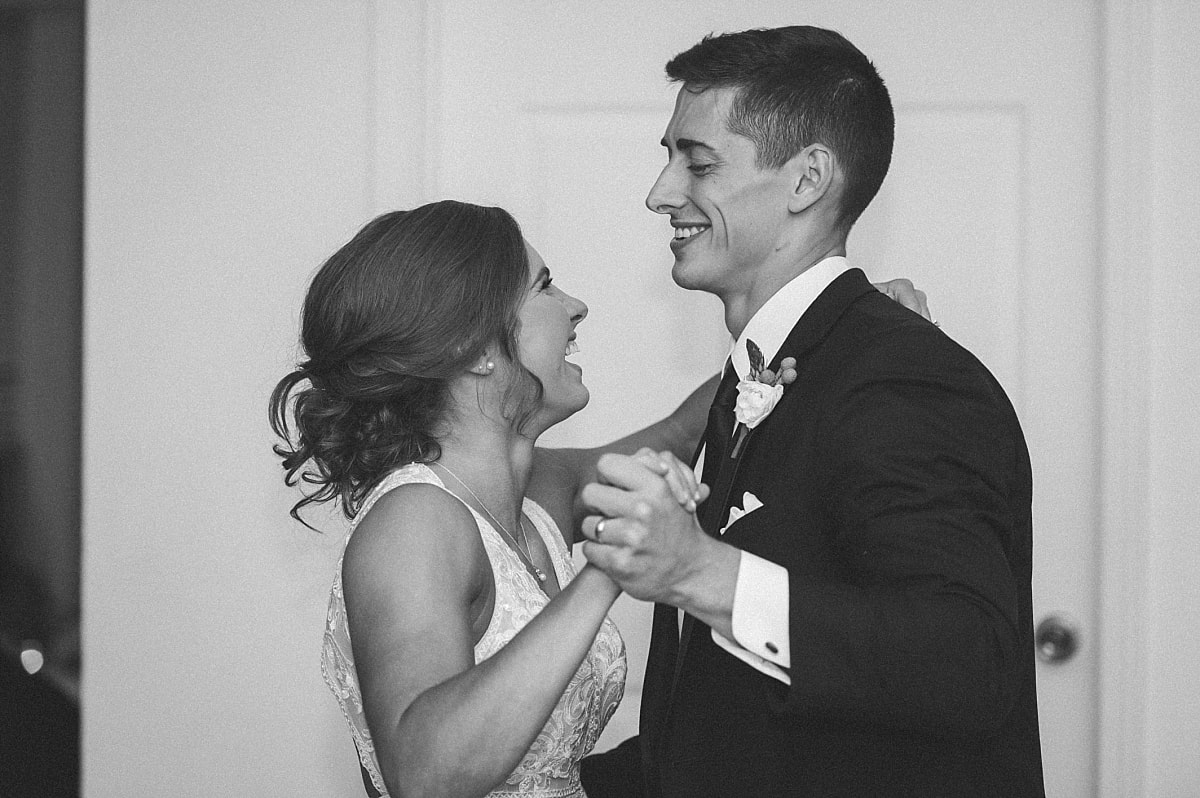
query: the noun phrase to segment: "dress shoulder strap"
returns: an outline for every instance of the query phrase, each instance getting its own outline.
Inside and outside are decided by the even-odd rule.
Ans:
[[[403,485],[416,483],[433,484],[441,488],[451,495],[456,495],[447,489],[435,472],[423,463],[413,462],[396,469],[389,473],[374,486],[356,514],[351,526],[351,530],[356,527],[360,520],[364,517],[377,501],[387,493]]]

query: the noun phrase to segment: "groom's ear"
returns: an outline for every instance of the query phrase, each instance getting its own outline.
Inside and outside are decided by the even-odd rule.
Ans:
[[[787,162],[783,167],[791,179],[791,191],[789,195],[788,210],[793,213],[800,213],[809,209],[831,192],[838,169],[837,158],[830,148],[820,143],[814,143],[809,145]]]

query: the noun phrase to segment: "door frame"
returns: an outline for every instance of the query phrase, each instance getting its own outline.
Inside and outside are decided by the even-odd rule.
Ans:
[[[1144,794],[1146,754],[1145,747],[1147,618],[1144,599],[1147,583],[1149,498],[1151,486],[1149,447],[1151,337],[1151,288],[1147,274],[1127,267],[1144,260],[1150,250],[1153,209],[1152,167],[1121,172],[1120,182],[1105,179],[1129,154],[1144,147],[1146,124],[1152,117],[1153,4],[1135,0],[1104,0],[1101,23],[1101,117],[1099,261],[1101,318],[1096,321],[1101,348],[1100,399],[1100,491],[1097,629],[1098,681],[1097,794],[1103,798]]]
[[[1099,484],[1096,630],[1090,635],[1097,643],[1097,738],[1094,742],[1097,795],[1103,798],[1142,794],[1145,781],[1146,633],[1144,600],[1147,578],[1149,470],[1150,286],[1144,274],[1125,267],[1149,253],[1152,207],[1151,169],[1122,170],[1119,184],[1104,179],[1145,142],[1145,125],[1152,112],[1153,5],[1133,0],[1105,0],[1100,8],[1099,76],[1101,91],[1098,261],[1101,316],[1096,326],[1100,349]],[[376,22],[373,57],[375,62],[373,155],[375,212],[437,199],[427,194],[437,184],[436,125],[430,114],[439,92],[437,49],[440,19],[437,0],[371,0]]]

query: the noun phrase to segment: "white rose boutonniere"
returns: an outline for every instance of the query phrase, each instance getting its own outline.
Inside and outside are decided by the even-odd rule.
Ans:
[[[796,379],[796,359],[788,357],[781,360],[778,374],[764,368],[764,358],[760,349],[751,339],[747,339],[746,345],[750,364],[750,372],[747,378],[740,380],[737,386],[738,396],[735,408],[735,417],[737,424],[735,431],[735,442],[729,457],[735,458],[739,455],[749,432],[767,418],[783,395],[784,388]]]
[[[735,408],[735,417],[738,423],[743,424],[750,429],[754,428],[766,418],[774,408],[783,393],[784,386],[779,384],[770,385],[755,381],[743,380],[737,385],[738,397]]]

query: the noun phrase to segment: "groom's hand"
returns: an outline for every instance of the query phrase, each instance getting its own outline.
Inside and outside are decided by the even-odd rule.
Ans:
[[[665,470],[633,457],[610,454],[600,458],[597,467],[602,484],[592,483],[583,488],[582,500],[599,514],[588,516],[583,523],[584,553],[588,561],[606,573],[629,594],[643,600],[663,602],[682,608],[723,633],[728,632],[740,554],[738,550],[705,534],[693,513],[681,504],[667,476],[680,473],[673,462]]]

